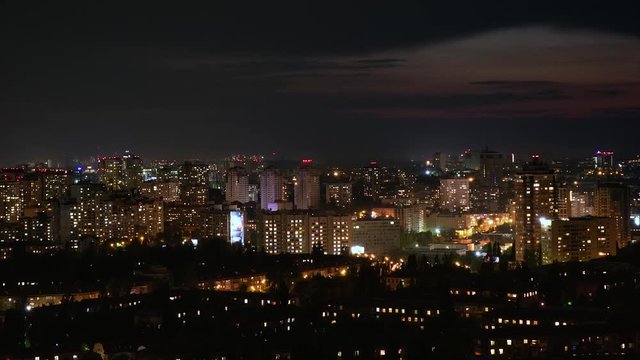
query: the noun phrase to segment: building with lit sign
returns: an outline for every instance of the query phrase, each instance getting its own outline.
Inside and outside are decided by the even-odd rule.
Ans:
[[[400,239],[402,230],[400,225],[397,220],[381,219],[360,219],[353,222],[352,239],[352,246],[359,246],[363,247],[366,254],[373,254],[377,256],[382,256],[392,254],[396,252],[400,249]]]

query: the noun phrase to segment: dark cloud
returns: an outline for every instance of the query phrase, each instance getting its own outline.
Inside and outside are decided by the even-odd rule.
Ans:
[[[591,90],[588,90],[587,93],[591,95],[594,95],[600,97],[614,97],[625,93],[625,91],[621,89],[595,89]]]
[[[487,80],[485,81],[473,81],[468,83],[471,85],[475,85],[491,87],[504,88],[537,88],[543,86],[549,86],[560,85],[556,82],[550,81],[543,81],[523,80],[517,81],[495,80]]]
[[[612,108],[607,108],[597,109],[592,111],[592,116],[599,117],[607,119],[611,118],[624,119],[628,121],[632,121],[637,122],[640,118],[640,107],[616,107]]]

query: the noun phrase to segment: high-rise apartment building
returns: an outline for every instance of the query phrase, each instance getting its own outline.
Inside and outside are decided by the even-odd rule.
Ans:
[[[236,202],[245,203],[249,202],[249,179],[248,175],[244,169],[240,167],[235,167],[228,169],[226,176],[225,199],[228,203]]]
[[[429,213],[428,207],[423,204],[413,204],[413,205],[396,208],[396,212],[395,217],[399,222],[403,230],[407,232],[422,232],[427,231],[425,221]]]
[[[594,168],[612,168],[614,165],[614,152],[610,151],[605,151],[597,150],[593,157],[593,162]]]
[[[304,210],[309,209],[318,209],[320,206],[320,175],[316,168],[312,168],[312,160],[302,160],[301,166],[296,173],[294,183],[294,202],[295,208]]]
[[[140,194],[145,197],[152,199],[161,199],[165,202],[171,203],[176,202],[180,200],[180,186],[178,182],[172,181],[151,181],[143,183],[140,190]]]
[[[490,150],[487,148],[479,153],[479,166],[478,175],[475,180],[482,186],[500,186],[501,184],[503,173],[503,169],[505,161],[503,154]]]
[[[353,196],[352,195],[352,184],[347,182],[343,183],[336,183],[326,184],[325,188],[326,190],[326,203],[332,205],[340,207],[348,207],[351,205]]]
[[[205,205],[208,201],[209,190],[208,181],[209,167],[204,164],[195,162],[187,161],[178,169],[178,178],[180,186],[180,194],[181,202],[186,205]]]
[[[26,204],[25,199],[25,182],[10,180],[8,181],[0,181],[0,221],[12,223],[17,223],[22,215],[23,210]]]
[[[516,175],[514,187],[515,196],[514,203],[515,251],[517,261],[524,261],[531,264],[541,264],[550,261],[550,222],[558,217],[556,181],[554,171],[540,161],[539,156],[534,155],[531,161],[524,166],[522,171]]]
[[[594,191],[586,188],[572,187],[562,187],[558,189],[558,215],[560,218],[581,217],[595,215],[594,202]]]
[[[39,212],[28,216],[22,217],[20,221],[21,233],[21,239],[26,241],[35,242],[55,242],[58,238],[58,230],[55,224],[54,218],[44,212]]]
[[[630,194],[629,187],[623,184],[615,183],[599,183],[595,191],[594,208],[594,215],[601,217],[608,217],[614,220],[619,239],[618,244],[620,248],[625,246],[631,241],[631,222],[630,199]]]
[[[60,236],[62,242],[67,243],[73,248],[77,248],[79,240],[84,237],[90,237],[100,239],[109,239],[113,237],[112,229],[113,215],[113,203],[107,200],[104,186],[97,184],[75,184],[71,186],[71,202],[62,204],[60,210],[60,227],[61,231]]]
[[[261,245],[267,253],[273,254],[284,253],[311,253],[315,245],[321,248],[325,253],[335,255],[342,254],[351,246],[352,222],[350,216],[328,213],[313,213],[304,211],[294,210],[290,211],[268,212],[262,213],[259,219],[259,225],[261,240]]]
[[[401,227],[397,220],[389,219],[360,219],[353,222],[352,239],[351,243],[353,247],[362,247],[365,253],[380,256],[384,256],[392,254],[400,250]]]
[[[72,172],[65,169],[43,168],[45,169],[39,169],[35,172],[41,184],[41,199],[45,201],[50,200],[59,200],[64,198],[68,193],[73,180]]]
[[[128,241],[148,240],[157,238],[164,231],[164,209],[162,200],[154,200],[144,199],[129,198],[125,199],[118,199],[113,202],[111,225],[111,233],[113,238],[119,241],[123,240]]]
[[[310,246],[308,232],[309,213],[297,211],[284,211],[280,212],[265,213],[261,215],[260,223],[262,242],[262,246],[265,252],[269,254],[288,253],[297,254],[310,252]]]
[[[182,238],[201,239],[206,239],[221,238],[231,242],[231,213],[240,213],[235,210],[224,209],[220,206],[185,205],[177,204],[166,205],[165,212],[166,229],[174,235]],[[244,218],[244,214],[240,217]]]
[[[454,178],[452,179],[442,179],[440,183],[440,199],[441,207],[445,210],[462,212],[470,210],[470,179],[464,178]]]
[[[612,218],[587,216],[585,217],[554,220],[552,224],[552,242],[551,247],[552,259],[559,262],[574,261],[587,261],[602,257],[616,254],[616,247],[619,240],[615,220]]]
[[[283,190],[284,184],[282,176],[276,168],[272,167],[266,167],[260,176],[260,208],[263,210],[269,210],[269,203],[274,203],[283,200]]]
[[[318,246],[327,254],[336,255],[347,254],[351,243],[352,222],[350,216],[342,215],[316,214],[311,214],[309,217],[308,230],[310,243],[311,247]]]
[[[505,195],[506,191],[505,183],[503,181],[503,169],[505,164],[505,160],[503,154],[490,150],[487,148],[478,153],[478,168],[476,171],[475,176],[470,184],[471,192],[471,207],[476,212],[488,212],[492,213],[505,211],[508,202]]]
[[[142,170],[142,160],[138,157],[127,152],[123,157],[103,157],[99,159],[100,162],[102,183],[104,183],[108,190],[117,191],[127,191],[139,189],[143,181]]]

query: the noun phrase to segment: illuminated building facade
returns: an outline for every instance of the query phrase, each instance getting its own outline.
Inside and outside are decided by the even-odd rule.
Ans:
[[[220,238],[230,241],[230,212],[235,210],[230,210],[217,206],[185,205],[174,204],[165,206],[165,220],[166,230],[175,235],[185,239],[207,239]]]
[[[152,199],[161,199],[165,202],[171,203],[176,202],[180,200],[180,186],[178,182],[172,181],[174,182],[169,181],[165,182],[152,181],[143,183],[140,190],[140,194],[145,197]]]
[[[606,256],[616,254],[616,247],[619,240],[615,222],[613,218],[587,216],[589,217],[572,218],[559,220],[554,220],[552,224],[552,242],[551,246],[552,260],[562,262],[571,261],[587,261]]]
[[[262,214],[260,221],[261,234],[262,238],[262,246],[265,252],[269,254],[290,253],[294,254],[309,253],[311,248],[307,231],[308,231],[309,214],[305,212],[293,211],[280,212],[266,213]]]
[[[23,237],[21,236],[22,240],[33,242],[56,242],[58,235],[57,227],[55,227],[55,222],[53,217],[43,212],[39,212],[33,216],[26,216],[22,217],[20,223]]]
[[[294,210],[290,211],[266,212],[262,213],[258,221],[261,245],[266,253],[273,254],[283,253],[302,254],[311,253],[314,246],[319,246],[325,253],[335,255],[342,254],[350,247],[352,232],[351,217],[346,215],[327,213],[314,213],[303,211]]]
[[[350,246],[352,226],[352,221],[350,216],[330,215],[318,215],[312,214],[309,218],[309,234],[311,247],[318,246],[327,254],[335,255],[346,254]]]
[[[326,184],[326,203],[332,205],[339,207],[347,207],[351,206],[352,200],[352,183],[333,183],[331,184]]]
[[[424,204],[415,204],[413,205],[397,208],[395,217],[399,220],[403,230],[407,232],[422,232],[426,231],[425,220],[428,215],[429,211]]]
[[[630,199],[630,194],[629,187],[623,184],[615,183],[599,183],[595,191],[594,208],[594,215],[601,217],[609,217],[613,219],[615,223],[616,230],[618,234],[618,246],[623,247],[627,245],[631,239],[631,222]]]
[[[452,179],[441,179],[440,186],[440,202],[442,208],[454,212],[464,212],[470,210],[470,179],[464,178],[456,178]]]
[[[180,194],[181,202],[186,205],[205,205],[208,201],[208,190],[209,192],[208,179],[209,169],[207,165],[199,163],[186,161],[178,170],[178,176],[180,187]]]
[[[593,163],[595,168],[612,168],[614,165],[614,157],[613,159],[614,153],[611,151],[604,151],[598,150],[594,155],[593,159]]]
[[[550,249],[549,240],[545,229],[550,221],[556,219],[558,215],[557,202],[557,189],[554,171],[540,161],[538,156],[534,155],[532,161],[525,165],[522,172],[517,174],[514,186],[515,194],[514,205],[515,247],[516,261],[525,261],[532,264],[541,264],[543,260],[543,249]]]
[[[227,203],[237,202],[244,203],[242,204],[249,202],[249,178],[247,172],[243,168],[237,167],[233,167],[228,170],[226,176],[225,199]]]
[[[156,239],[164,230],[164,209],[162,200],[152,200],[120,199],[113,202],[112,218],[111,222],[112,226],[111,234],[114,239],[118,241],[124,240],[127,241]]]
[[[127,153],[121,157],[104,157],[100,158],[102,181],[109,190],[116,191],[127,191],[139,189],[143,181],[142,172],[142,160],[137,156]]]
[[[376,161],[372,161],[369,166],[364,168],[363,173],[363,180],[364,184],[363,195],[368,198],[374,199],[378,199],[381,195],[384,181],[387,170],[386,168],[381,168]]]
[[[68,194],[71,185],[73,181],[73,177],[71,171],[64,169],[38,169],[36,173],[41,184],[41,199],[45,201],[50,200],[58,200],[63,198]]]
[[[25,206],[25,183],[18,181],[2,181],[0,184],[0,221],[15,223],[19,221]]]
[[[366,254],[373,254],[377,256],[383,256],[395,253],[400,249],[400,238],[402,230],[398,221],[391,219],[360,219],[353,222],[352,239],[352,246],[356,246],[363,247]]]
[[[284,187],[283,179],[278,170],[272,167],[268,167],[260,174],[260,208],[263,210],[269,210],[269,203],[274,203],[283,200],[283,185]]]
[[[594,201],[595,199],[594,191],[590,190],[571,187],[563,187],[558,189],[558,215],[560,218],[581,217],[595,215]]]

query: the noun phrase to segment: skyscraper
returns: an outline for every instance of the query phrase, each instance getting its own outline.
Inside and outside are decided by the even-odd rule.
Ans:
[[[533,264],[540,264],[550,261],[551,240],[550,227],[551,221],[557,218],[558,211],[557,206],[557,191],[554,171],[545,164],[541,162],[538,155],[534,155],[531,161],[523,167],[523,171],[517,174],[514,186],[515,193],[514,206],[515,240],[515,252],[517,261]]]
[[[296,173],[294,184],[294,202],[296,209],[317,209],[320,205],[320,176],[318,171],[310,166],[312,165],[312,160],[302,160],[301,166]]]
[[[262,210],[268,210],[269,203],[274,203],[283,199],[283,180],[281,175],[277,169],[273,167],[266,167],[260,176],[260,201]]]
[[[244,169],[240,167],[233,167],[228,170],[226,179],[225,200],[230,203],[235,202],[247,203],[249,201],[248,184],[248,176]]]

